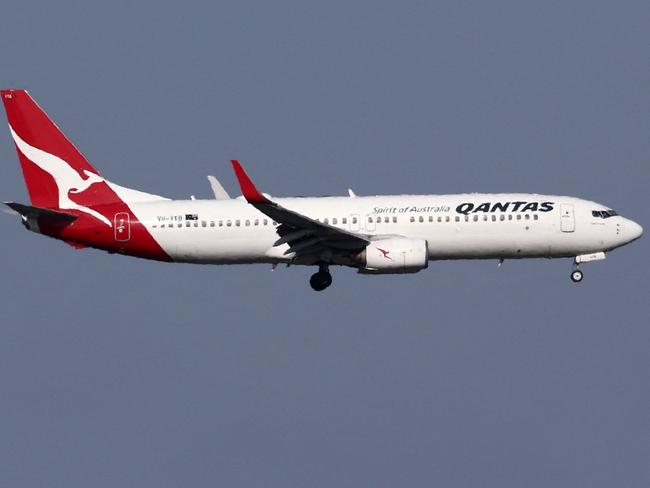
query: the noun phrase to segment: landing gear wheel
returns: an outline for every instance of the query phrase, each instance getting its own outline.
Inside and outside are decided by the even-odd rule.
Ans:
[[[583,277],[583,275],[582,271],[578,270],[574,270],[570,275],[571,279],[574,283],[578,283],[582,281]]]
[[[332,277],[329,271],[319,271],[311,276],[310,280],[310,284],[313,290],[318,291],[323,291],[332,284]]]

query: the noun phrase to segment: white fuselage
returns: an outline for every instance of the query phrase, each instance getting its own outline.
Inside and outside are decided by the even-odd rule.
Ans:
[[[428,259],[499,259],[545,257],[569,257],[614,249],[640,236],[640,225],[620,216],[604,218],[594,216],[592,212],[606,210],[604,205],[572,197],[529,194],[474,194],[450,195],[411,195],[356,197],[279,198],[273,200],[286,208],[333,226],[376,239],[386,236],[399,236],[427,240]],[[139,220],[174,261],[213,264],[291,262],[293,254],[286,254],[288,244],[273,247],[278,238],[274,222],[240,197],[229,200],[185,200],[132,203],[131,208]]]

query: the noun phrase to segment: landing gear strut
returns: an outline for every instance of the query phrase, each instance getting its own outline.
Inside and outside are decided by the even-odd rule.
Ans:
[[[323,291],[332,284],[332,277],[330,273],[326,264],[319,264],[319,271],[311,276],[310,280],[310,284],[313,290],[318,291]]]
[[[579,265],[579,261],[577,257],[574,261],[573,266],[573,271],[572,271],[570,276],[571,280],[575,283],[577,283],[581,282],[583,278],[583,274],[581,270],[580,272]]]

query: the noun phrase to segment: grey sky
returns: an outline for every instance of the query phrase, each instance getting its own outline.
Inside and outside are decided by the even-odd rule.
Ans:
[[[0,487],[354,486],[647,487],[650,483],[649,237],[611,254],[607,261],[584,266],[585,280],[578,287],[569,282],[570,261],[474,262],[432,263],[427,271],[408,277],[368,277],[335,268],[333,287],[318,295],[308,287],[309,268],[207,267],[154,263],[73,248],[25,231],[15,219],[3,217],[0,268]],[[239,157],[262,189],[276,195],[344,194],[349,186],[359,194],[530,191],[575,195],[603,202],[650,229],[647,191],[650,186],[650,6],[647,1],[279,2],[13,2],[0,14],[0,86],[26,88],[106,177],[121,184],[177,198],[211,195],[205,174],[216,174],[233,194],[236,186],[227,161]],[[8,130],[0,131],[0,194],[4,200],[28,201]]]

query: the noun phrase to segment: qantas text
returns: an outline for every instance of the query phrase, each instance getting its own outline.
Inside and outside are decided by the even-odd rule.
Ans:
[[[470,213],[485,212],[483,213],[500,211],[504,212],[508,211],[517,212],[533,212],[537,211],[544,212],[548,212],[553,210],[554,202],[535,202],[516,201],[512,202],[487,202],[476,205],[473,203],[462,203],[456,207],[456,212],[466,215]]]

